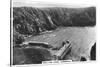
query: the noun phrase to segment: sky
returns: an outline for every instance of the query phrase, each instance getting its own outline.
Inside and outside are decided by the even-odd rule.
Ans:
[[[61,7],[67,7],[78,8],[76,7],[80,8],[78,7],[84,7],[95,6],[96,4],[95,5],[95,0],[12,0],[13,2],[13,7],[27,6],[36,7],[56,7],[54,6]]]

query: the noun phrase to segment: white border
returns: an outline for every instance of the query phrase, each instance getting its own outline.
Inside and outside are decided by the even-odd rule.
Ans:
[[[0,54],[1,52],[0,57],[0,66],[3,67],[9,67],[10,65],[9,66],[10,62],[10,0],[1,0],[0,3],[0,10],[1,8],[0,13],[0,19],[1,25],[0,23],[1,27],[0,25],[0,32],[1,30],[0,35],[0,45],[1,43],[0,50]],[[76,4],[74,3],[79,4],[83,4],[81,3],[86,4],[84,3],[89,4],[91,4],[96,6],[97,10],[97,27],[96,28],[97,34],[96,38],[97,36],[97,62],[85,63],[75,63],[65,64],[61,64],[47,65],[42,65],[44,67],[48,67],[46,66],[51,67],[51,66],[60,67],[62,66],[65,67],[67,66],[70,67],[68,66],[73,67],[71,66],[76,67],[74,66],[81,67],[79,66],[84,67],[84,66],[89,67],[98,67],[100,62],[100,8],[99,10],[100,6],[100,1],[98,0],[33,0],[33,1],[48,2],[53,2],[64,3],[68,3],[69,2],[73,4],[73,3]],[[32,65],[35,66],[40,67],[41,65]],[[27,67],[33,67],[31,65]],[[28,66],[24,66],[22,67],[26,67]]]

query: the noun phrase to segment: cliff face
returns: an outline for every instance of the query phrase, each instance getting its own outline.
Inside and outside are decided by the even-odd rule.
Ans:
[[[14,37],[14,42],[15,44],[19,44],[24,41],[25,36],[27,37],[31,35],[35,36],[36,35],[37,35],[42,32],[47,31],[53,30],[59,27],[77,26],[81,26],[79,27],[84,26],[82,27],[87,26],[95,26],[96,24],[96,9],[95,7],[83,8],[54,8],[56,7],[52,8],[40,8],[24,7],[13,7],[13,19],[14,35],[13,33]]]

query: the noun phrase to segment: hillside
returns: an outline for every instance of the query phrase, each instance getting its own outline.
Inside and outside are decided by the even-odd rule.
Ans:
[[[14,38],[14,44],[19,44],[23,42],[25,38],[29,37],[30,36],[34,36],[40,34],[42,32],[53,30],[57,29],[55,28],[64,27],[68,27],[77,26],[81,27],[90,26],[95,26],[96,24],[96,9],[95,7],[81,8],[63,8],[59,7],[49,8],[41,8],[25,7],[13,7],[13,24],[14,30],[13,28],[14,32],[13,34]]]

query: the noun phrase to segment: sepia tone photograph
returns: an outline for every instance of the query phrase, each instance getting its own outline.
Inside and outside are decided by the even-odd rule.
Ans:
[[[11,44],[10,42],[11,50],[11,65],[17,65],[36,64],[42,64],[47,63],[64,62],[68,63],[75,62],[79,62],[96,61],[96,29],[95,31],[96,25],[96,6],[72,5],[51,3],[35,2],[34,1],[32,2],[24,2],[24,0],[20,0],[19,2],[16,0],[12,0],[10,10],[11,8],[11,18],[10,16],[11,22],[11,33],[10,31],[11,37]]]

